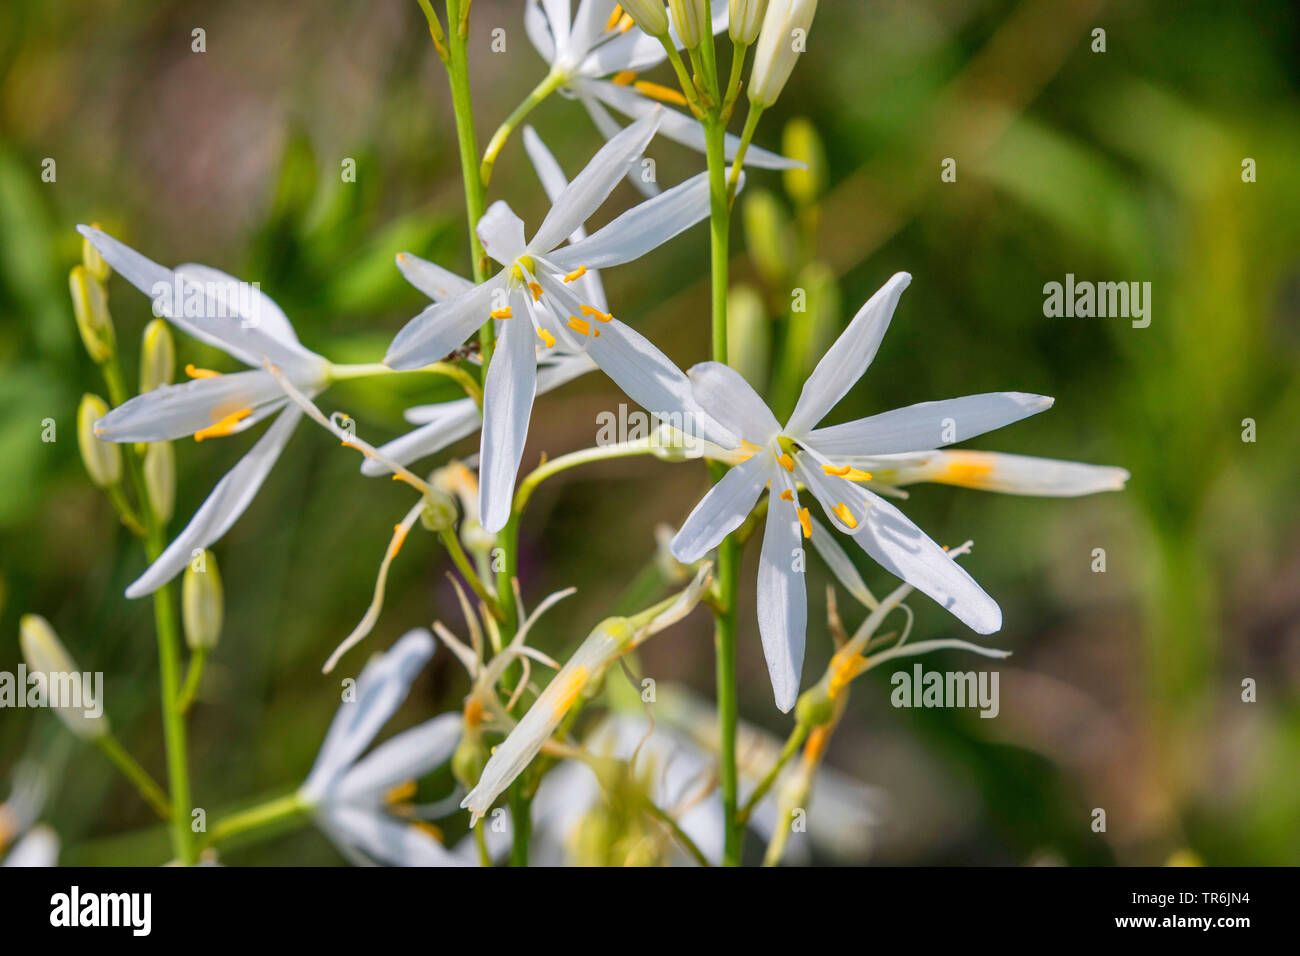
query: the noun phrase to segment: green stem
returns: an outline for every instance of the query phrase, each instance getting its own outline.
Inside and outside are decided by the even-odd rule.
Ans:
[[[510,792],[510,801],[513,830],[513,838],[509,864],[513,867],[528,867],[528,852],[531,833],[531,801],[525,792],[524,781],[522,776],[512,784]]]
[[[763,112],[764,108],[751,103],[747,113],[736,155],[732,165],[732,170],[727,187],[727,198],[729,204],[733,202],[747,150]]]
[[[715,47],[711,26],[712,21],[711,0],[704,0],[703,21],[705,27],[699,50],[704,69],[704,76],[710,96],[715,104],[722,102],[718,82]]]
[[[439,530],[439,536],[457,568],[478,597],[482,600],[492,614],[500,621],[504,617],[503,612],[497,600],[487,589],[465,553],[458,537],[452,527]]]
[[[650,439],[646,439],[590,448],[567,454],[548,461],[530,472],[519,485],[514,501],[513,510],[516,516],[522,514],[533,492],[539,484],[547,478],[573,467],[588,463],[646,454],[653,454],[657,446]]]
[[[648,799],[645,803],[645,808],[648,814],[666,825],[677,841],[700,866],[705,867],[711,866],[710,862],[697,845],[672,817],[664,810],[652,801]]]
[[[779,758],[752,793],[739,813],[738,821],[742,826],[747,822],[754,809],[771,788],[789,760],[797,751],[811,729],[809,725],[801,722],[796,725],[789,736]]]
[[[430,373],[444,376],[451,379],[461,386],[467,396],[473,398],[481,409],[483,400],[482,387],[478,379],[461,366],[451,362],[439,361],[416,369],[404,370],[396,370],[380,363],[338,364],[331,365],[329,375],[331,381],[344,381],[371,376],[393,374]]]
[[[303,816],[312,808],[297,793],[294,792],[226,817],[215,824],[205,846],[214,846],[243,833],[263,829],[284,821]]]
[[[736,675],[736,624],[738,544],[732,535],[718,547],[715,618],[715,646],[720,758],[720,778],[724,807],[724,866],[740,865],[743,832],[737,822],[738,778],[736,762],[737,698]],[[712,359],[725,363],[728,355],[727,333],[728,248],[730,216],[725,179],[725,130],[720,120],[715,118],[704,122],[710,187]],[[715,462],[710,468],[715,484],[725,473],[725,466]]]
[[[553,70],[538,84],[497,129],[485,150],[479,172],[484,188],[490,182],[495,163],[501,150],[518,124],[537,106],[563,85],[565,76]]]
[[[207,655],[207,648],[198,648],[192,653],[184,682],[179,697],[178,707],[183,714],[188,712],[196,697]]]
[[[485,834],[486,826],[477,826],[473,828],[478,852],[480,866],[487,868],[492,867],[492,859],[487,847]]]
[[[464,185],[473,274],[476,284],[486,279],[487,259],[475,228],[485,212],[485,187],[479,171],[477,139],[474,124],[467,60],[467,30],[449,30],[447,64]],[[494,343],[493,320],[488,319],[480,329],[479,337],[482,360],[482,378],[485,383]],[[462,5],[470,0],[447,0],[448,23],[461,23]]]
[[[748,47],[747,45],[733,42],[733,53],[729,78],[722,108],[722,117],[725,122],[730,118],[741,89],[742,74]]]
[[[161,788],[148,773],[122,746],[112,734],[105,734],[96,739],[96,743],[105,754],[137,788],[141,795],[159,815],[164,820],[168,819],[171,812],[167,797]]]

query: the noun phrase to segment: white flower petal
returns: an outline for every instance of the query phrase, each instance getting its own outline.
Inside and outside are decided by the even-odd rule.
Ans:
[[[506,202],[499,199],[488,208],[476,226],[476,232],[488,255],[504,266],[510,266],[525,250],[524,223],[510,208]]]
[[[873,359],[887,329],[900,296],[912,279],[908,273],[897,273],[865,303],[846,329],[829,348],[805,383],[795,409],[786,427],[786,433],[797,438],[813,428],[836,405],[863,374]]]
[[[60,841],[54,830],[46,825],[38,825],[26,833],[3,859],[3,866],[17,868],[54,867],[57,863],[57,858],[60,847]]]
[[[837,528],[852,535],[855,542],[884,568],[930,597],[975,631],[985,634],[999,630],[1002,624],[1002,613],[995,601],[937,544],[888,501],[856,483],[824,474],[815,462],[806,462],[801,454],[796,460],[796,468],[800,478],[819,500],[828,518]],[[847,507],[856,522],[856,527],[850,528],[834,510],[839,503]]]
[[[616,121],[599,101],[584,90],[589,81],[574,79],[571,88],[588,113],[601,135],[607,139],[611,138],[620,132],[622,125]],[[656,183],[646,181],[640,164],[631,164],[625,177],[643,196],[652,197],[661,191]]]
[[[693,563],[716,547],[747,518],[759,496],[778,467],[769,453],[761,452],[732,468],[698,503],[669,544],[674,556],[683,563]]]
[[[417,780],[449,760],[458,746],[464,726],[463,715],[456,710],[440,715],[402,732],[385,741],[349,768],[328,795],[330,801],[354,803],[380,801],[392,788],[409,780]]]
[[[872,609],[879,605],[846,553],[835,538],[819,520],[811,519],[812,534],[810,539],[815,549],[825,562],[838,582],[857,600],[866,607]]]
[[[218,540],[243,513],[256,495],[286,444],[302,414],[296,407],[286,407],[248,453],[221,479],[187,525],[158,558],[126,591],[126,597],[134,599],[151,593],[168,582],[184,569],[192,557],[193,550],[206,548]]]
[[[1012,494],[1034,496],[1071,497],[1122,489],[1131,475],[1123,468],[1000,453],[961,450],[932,452],[920,463],[902,467],[881,478],[893,484],[902,485],[926,481]]]
[[[702,153],[706,150],[702,125],[696,119],[681,112],[661,107],[658,103],[638,93],[634,88],[618,85],[608,81],[587,79],[582,82],[582,90],[621,113],[634,119],[648,116],[658,109],[662,114],[659,130],[662,136]],[[746,167],[773,169],[801,168],[803,164],[751,144],[746,151],[744,163]],[[728,162],[735,159],[740,140],[733,134],[726,134],[724,155]]]
[[[627,70],[641,72],[661,63],[667,57],[664,48],[657,38],[651,37],[638,29],[633,29],[600,45],[581,64],[579,71],[585,77],[600,77]],[[727,30],[729,9],[724,0],[713,0],[713,34]],[[670,38],[676,48],[680,49],[682,44],[675,28],[670,25]]]
[[[343,773],[352,765],[405,700],[416,677],[437,649],[432,635],[427,629],[412,629],[397,640],[388,651],[373,656],[365,665],[354,686],[354,698],[341,703],[323,741],[316,760],[300,791],[304,799],[314,803],[319,802],[338,782]]]
[[[840,455],[863,455],[905,453],[933,449],[939,446],[959,442],[1015,422],[1050,408],[1054,400],[1047,396],[1016,392],[995,392],[921,403],[838,425],[814,430],[807,435],[807,444],[828,458],[835,459]]]
[[[476,401],[468,398],[408,409],[407,414],[409,420],[416,422],[412,412],[420,416],[419,427],[381,446],[376,450],[385,459],[404,466],[440,451],[455,442],[472,434],[479,429],[482,419]],[[372,477],[392,474],[391,469],[379,459],[365,458],[361,465],[361,474]]]
[[[614,8],[616,0],[581,0],[572,22],[566,49],[567,56],[578,62],[584,59],[596,41],[605,31],[605,26]]]
[[[487,322],[493,307],[494,292],[505,284],[503,277],[498,275],[468,292],[431,305],[407,323],[399,332],[390,345],[383,362],[396,370],[414,369],[438,361],[465,342],[480,327]]]
[[[398,822],[377,809],[338,806],[329,808],[318,815],[322,828],[346,851],[358,851],[366,858],[388,865],[406,867],[466,866],[470,864],[444,847],[425,831],[409,823]]]
[[[211,267],[194,263],[186,263],[176,267],[175,271],[200,283],[211,283],[219,300],[237,319],[249,327],[259,329],[290,348],[302,348],[290,321],[281,308],[258,287]]]
[[[504,527],[510,516],[515,483],[527,436],[532,406],[536,391],[537,366],[534,329],[526,317],[527,307],[521,294],[512,295],[512,307],[515,318],[505,323],[485,382],[484,409],[480,461],[480,521],[486,532],[495,533]]]
[[[526,34],[542,58],[549,64],[554,62],[556,54],[555,42],[546,16],[537,0],[527,0],[525,5],[524,20]]]
[[[397,255],[396,263],[399,270],[408,282],[435,302],[440,302],[468,292],[474,288],[474,283],[434,263],[413,254],[404,252]]]
[[[153,442],[181,438],[210,427],[228,416],[246,409],[252,409],[253,413],[238,423],[231,434],[244,430],[285,404],[285,394],[273,377],[262,369],[197,379],[177,385],[163,385],[129,400],[111,411],[95,424],[96,435],[103,441],[122,442]]]
[[[777,707],[784,713],[789,712],[797,700],[804,655],[807,617],[807,598],[803,571],[795,569],[795,561],[803,562],[801,530],[795,503],[783,500],[779,496],[784,489],[793,492],[793,485],[783,468],[774,472],[757,578],[757,614],[760,634]]]
[[[780,425],[764,401],[738,372],[723,363],[709,361],[693,365],[688,374],[696,401],[726,428],[740,438],[757,445],[765,445],[779,433]]]
[[[556,201],[529,245],[530,250],[544,254],[557,246],[596,211],[646,147],[658,126],[658,114],[652,114],[631,125],[609,140],[568,186]]]
[[[224,351],[249,365],[259,366],[268,358],[291,374],[302,367],[305,359],[315,364],[323,361],[297,344],[287,346],[265,331],[243,325],[239,319],[230,315],[228,307],[229,297],[220,300],[189,279],[156,263],[98,229],[79,224],[78,231],[91,242],[111,267],[151,299],[157,312],[194,337]]]
[[[585,239],[579,240],[548,255],[547,260],[567,272],[579,267],[604,268],[630,262],[643,256],[707,217],[709,213],[709,187],[707,173],[702,173],[633,207]]]

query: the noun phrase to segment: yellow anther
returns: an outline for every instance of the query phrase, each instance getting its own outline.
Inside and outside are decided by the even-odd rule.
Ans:
[[[674,105],[687,106],[687,101],[684,95],[678,90],[659,84],[647,81],[636,81],[633,85],[638,91],[649,98]]]
[[[635,22],[630,15],[624,14],[618,24],[617,29],[619,33],[625,33],[633,27]]]
[[[195,441],[199,442],[212,437],[221,437],[231,434],[241,422],[252,414],[252,408],[245,408],[232,413],[224,417],[209,427],[196,431],[193,436]]]
[[[408,533],[408,528],[403,525],[399,524],[394,526],[394,534],[389,546],[388,555],[390,559],[394,558],[400,552]]]
[[[585,275],[587,271],[586,265],[580,265],[578,268],[568,273],[564,276],[564,280],[566,283],[575,281]]]
[[[611,77],[611,81],[616,85],[625,86],[631,85],[635,80],[637,76],[636,71],[628,70],[616,73]]]
[[[409,802],[415,795],[417,791],[417,784],[415,780],[409,780],[395,786],[384,794],[383,801],[390,806]]]
[[[804,538],[811,538],[812,534],[812,529],[810,513],[808,507],[800,507],[798,510],[798,516]]]
[[[948,452],[945,456],[946,465],[935,475],[935,481],[960,486],[977,488],[984,487],[993,470],[993,462],[986,453],[972,452]]]
[[[794,459],[789,455],[784,453],[777,457],[777,461],[789,472],[794,472]]]
[[[809,763],[815,763],[822,757],[829,742],[829,731],[826,725],[816,727],[810,734],[805,745],[803,760]]]
[[[831,465],[823,465],[822,469],[826,474],[839,477],[844,477],[852,470],[850,466],[846,465],[839,467]]]
[[[437,826],[430,822],[422,820],[413,820],[410,825],[416,829],[425,833],[439,843],[443,843],[444,837],[442,831]]]
[[[567,323],[568,327],[582,335],[589,335],[591,332],[591,324],[588,322],[575,316],[570,316]]]
[[[508,319],[512,318],[512,310],[509,306],[499,309],[495,309],[490,312],[490,317],[494,319]]]
[[[543,293],[543,287],[538,283],[534,281],[529,283],[528,287],[533,296],[534,301],[539,301]]]
[[[479,726],[487,715],[485,708],[479,699],[475,697],[469,699],[465,706],[463,714],[466,725],[471,728],[475,728]]]
[[[620,4],[615,4],[605,27],[605,31],[613,31],[624,14]]]
[[[779,498],[782,500],[791,502],[795,501],[793,493],[790,489],[785,489],[780,493]]]
[[[823,465],[822,469],[826,474],[842,478],[851,481],[870,481],[873,477],[871,473],[866,471],[860,470],[848,465],[841,466]]]
[[[584,666],[579,666],[567,677],[562,685],[557,689],[558,695],[553,706],[553,713],[556,717],[563,716],[573,704],[584,687],[588,676],[588,669]]]
[[[843,502],[838,502],[832,510],[835,515],[851,530],[856,528],[858,523],[856,518],[849,509]]]
[[[185,365],[185,373],[192,378],[198,379],[203,378],[212,378],[220,376],[223,373],[207,369],[197,367],[192,364]]]
[[[538,328],[538,334],[544,343],[546,348],[553,348],[556,342],[555,338],[551,332],[543,328]]]
[[[830,679],[828,689],[828,695],[833,701],[860,671],[860,662],[864,659],[856,654],[835,653],[830,664]]]
[[[589,305],[580,305],[580,310],[583,314],[602,322],[608,322],[612,320],[612,314],[605,313]]]

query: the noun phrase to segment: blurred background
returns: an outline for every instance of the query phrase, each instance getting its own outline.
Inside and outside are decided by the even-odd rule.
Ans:
[[[758,350],[737,357],[779,407],[858,306],[896,270],[914,274],[872,370],[835,413],[835,422],[929,399],[1011,388],[1056,396],[1053,410],[974,442],[972,447],[1125,466],[1133,475],[1126,491],[1073,500],[1017,498],[931,484],[914,487],[904,511],[941,543],[977,542],[966,567],[1003,606],[1001,714],[891,708],[888,667],[857,683],[827,763],[890,796],[872,859],[883,863],[1294,864],[1300,861],[1300,544],[1296,506],[1300,330],[1300,13],[1292,3],[822,0],[806,55],[756,141],[779,150],[788,123],[807,119],[825,149],[826,189],[792,196],[781,175],[752,170],[732,240]],[[378,361],[393,333],[426,302],[393,268],[394,253],[410,250],[468,275],[463,200],[447,85],[415,2],[15,2],[0,7],[0,671],[17,669],[19,615],[45,614],[83,668],[105,672],[107,708],[119,737],[160,780],[164,774],[151,604],[121,596],[144,566],[142,551],[86,476],[73,438],[80,394],[104,389],[72,322],[66,273],[81,257],[74,224],[93,221],[165,265],[197,260],[255,281],[287,311],[305,345],[338,361]],[[195,802],[212,814],[286,791],[303,780],[339,698],[319,664],[364,611],[392,526],[412,503],[409,488],[359,476],[356,457],[318,429],[303,426],[248,512],[216,547],[226,591],[226,626],[190,720]],[[542,486],[523,522],[521,579],[529,606],[561,586],[580,589],[540,627],[537,645],[563,656],[602,618],[655,591],[656,524],[678,525],[708,484],[705,466],[633,459],[568,472]],[[167,857],[166,835],[100,753],[75,741],[48,712],[0,711],[0,796],[24,758],[46,766],[54,784],[44,816],[62,835],[64,863],[155,863]],[[698,227],[639,263],[604,275],[612,308],[685,366],[708,357],[707,235]],[[522,29],[521,2],[474,0],[471,60],[480,145],[546,72]],[[438,617],[463,634],[437,541],[417,531],[396,563],[371,651]],[[539,400],[524,465],[592,444],[598,415],[622,398],[598,372]],[[1152,283],[1151,326],[1135,330],[1126,319],[1044,317],[1043,285],[1076,278]],[[347,411],[376,444],[405,431],[401,408],[449,394],[414,376],[336,386],[322,408]],[[711,621],[702,611],[647,645],[637,668],[713,697]],[[741,581],[741,717],[784,738],[790,723],[774,709],[753,616],[754,546]],[[176,532],[253,438],[177,443]],[[553,96],[529,118],[572,176],[601,143],[580,105]],[[440,653],[389,731],[459,705],[467,678],[449,654]],[[506,147],[490,188],[536,227],[547,206],[517,138]],[[340,863],[325,838],[309,828],[224,855],[230,863]],[[109,297],[130,381],[150,303],[117,277]],[[812,562],[806,684],[829,659],[824,565]],[[663,184],[702,170],[702,157],[662,140],[650,147]],[[916,639],[972,636],[926,598],[915,597]],[[211,350],[178,334],[179,363],[234,367]],[[925,658],[927,669],[984,669],[973,656]],[[638,198],[623,184],[598,215],[598,225]],[[791,286],[810,289],[810,313],[789,321]],[[894,583],[859,553],[864,579],[879,594]],[[477,451],[475,437],[421,468]],[[488,51],[494,27],[506,29],[506,53]],[[59,441],[40,442],[43,419],[57,420]],[[1092,809],[1106,809],[1107,832],[1092,832]],[[206,53],[191,51],[193,29],[206,30]],[[944,159],[956,159],[956,182],[940,181]],[[1257,182],[1242,182],[1243,159],[1256,160]],[[1257,702],[1242,702],[1243,679],[1257,682]],[[1092,572],[1094,548],[1106,549],[1107,571]],[[42,182],[44,159],[57,161],[57,181]],[[341,181],[344,160],[356,160],[356,182]],[[841,600],[850,627],[864,615]]]

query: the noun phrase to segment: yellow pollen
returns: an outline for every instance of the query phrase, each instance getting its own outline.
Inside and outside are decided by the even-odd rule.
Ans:
[[[383,797],[384,802],[389,806],[408,802],[414,797],[417,791],[417,784],[415,780],[409,780],[392,787]]]
[[[779,496],[781,500],[792,502],[795,501],[793,493],[789,488],[781,492]]]
[[[804,538],[811,538],[812,534],[812,528],[809,510],[807,507],[800,507],[798,511],[799,520]]]
[[[823,725],[815,728],[809,735],[804,752],[804,760],[809,763],[813,763],[819,760],[824,753],[829,742],[829,734],[827,726]]]
[[[444,837],[442,831],[437,826],[430,822],[422,820],[414,820],[410,825],[416,829],[425,833],[439,843],[443,843]]]
[[[240,422],[252,414],[252,408],[245,408],[232,413],[226,416],[207,428],[201,429],[195,432],[193,437],[196,442],[200,442],[208,438],[225,436],[231,434]]]
[[[566,283],[575,281],[585,275],[587,271],[586,265],[580,265],[578,268],[568,273],[564,276],[564,280]]]
[[[852,530],[856,528],[858,523],[857,520],[847,506],[842,502],[838,502],[833,509],[834,514],[840,518],[840,520]]]
[[[534,297],[534,301],[539,301],[543,293],[543,290],[540,284],[534,281],[529,283],[528,287]]]
[[[674,105],[687,106],[687,101],[684,95],[678,90],[659,84],[647,81],[636,81],[633,85],[635,89],[649,98]]]
[[[984,454],[976,452],[950,452],[945,455],[946,464],[936,475],[934,480],[952,485],[979,488],[984,486],[993,469],[993,464]]]
[[[588,305],[581,305],[580,310],[583,314],[602,322],[608,322],[612,320],[612,314],[605,313]]]
[[[545,329],[539,327],[538,334],[547,348],[553,348],[556,342],[555,338],[552,333]]]
[[[395,557],[400,552],[408,533],[408,529],[404,526],[399,524],[394,526],[394,535],[390,543],[388,551],[388,555],[390,559]]]
[[[630,15],[625,14],[620,20],[617,26],[618,32],[625,33],[633,27],[635,22]]]
[[[635,80],[637,75],[636,71],[627,70],[616,73],[610,80],[617,85],[624,86],[631,85]]]
[[[789,472],[794,472],[794,461],[790,455],[784,453],[777,457],[777,461]]]
[[[490,313],[490,317],[494,319],[507,319],[512,318],[512,311],[510,307],[504,307],[504,308],[492,310]]]
[[[204,368],[200,368],[188,363],[185,367],[186,374],[192,378],[198,379],[203,378],[212,378],[220,376],[222,373]]]
[[[565,715],[584,688],[588,675],[588,669],[584,666],[579,666],[567,677],[562,685],[557,688],[557,696],[553,705],[553,714],[556,718]]]
[[[761,446],[755,444],[743,439],[738,449],[734,452],[738,457],[734,463],[738,464],[749,460],[755,454],[762,450]]]
[[[847,465],[837,467],[832,465],[823,465],[822,469],[826,474],[843,478],[850,481],[870,481],[873,477],[870,472],[860,470]]]
[[[828,695],[833,701],[840,693],[858,673],[858,663],[861,659],[858,655],[837,653],[833,656],[830,666],[831,674],[828,689]]]
[[[473,728],[477,727],[483,722],[486,712],[481,702],[478,698],[471,698],[467,703],[464,709],[464,720],[467,726]]]
[[[607,22],[605,28],[606,31],[613,31],[618,24],[623,14],[622,8],[620,4],[616,4],[613,9]]]
[[[591,332],[591,324],[588,322],[575,316],[570,316],[567,323],[570,328],[582,335],[589,335]]]

